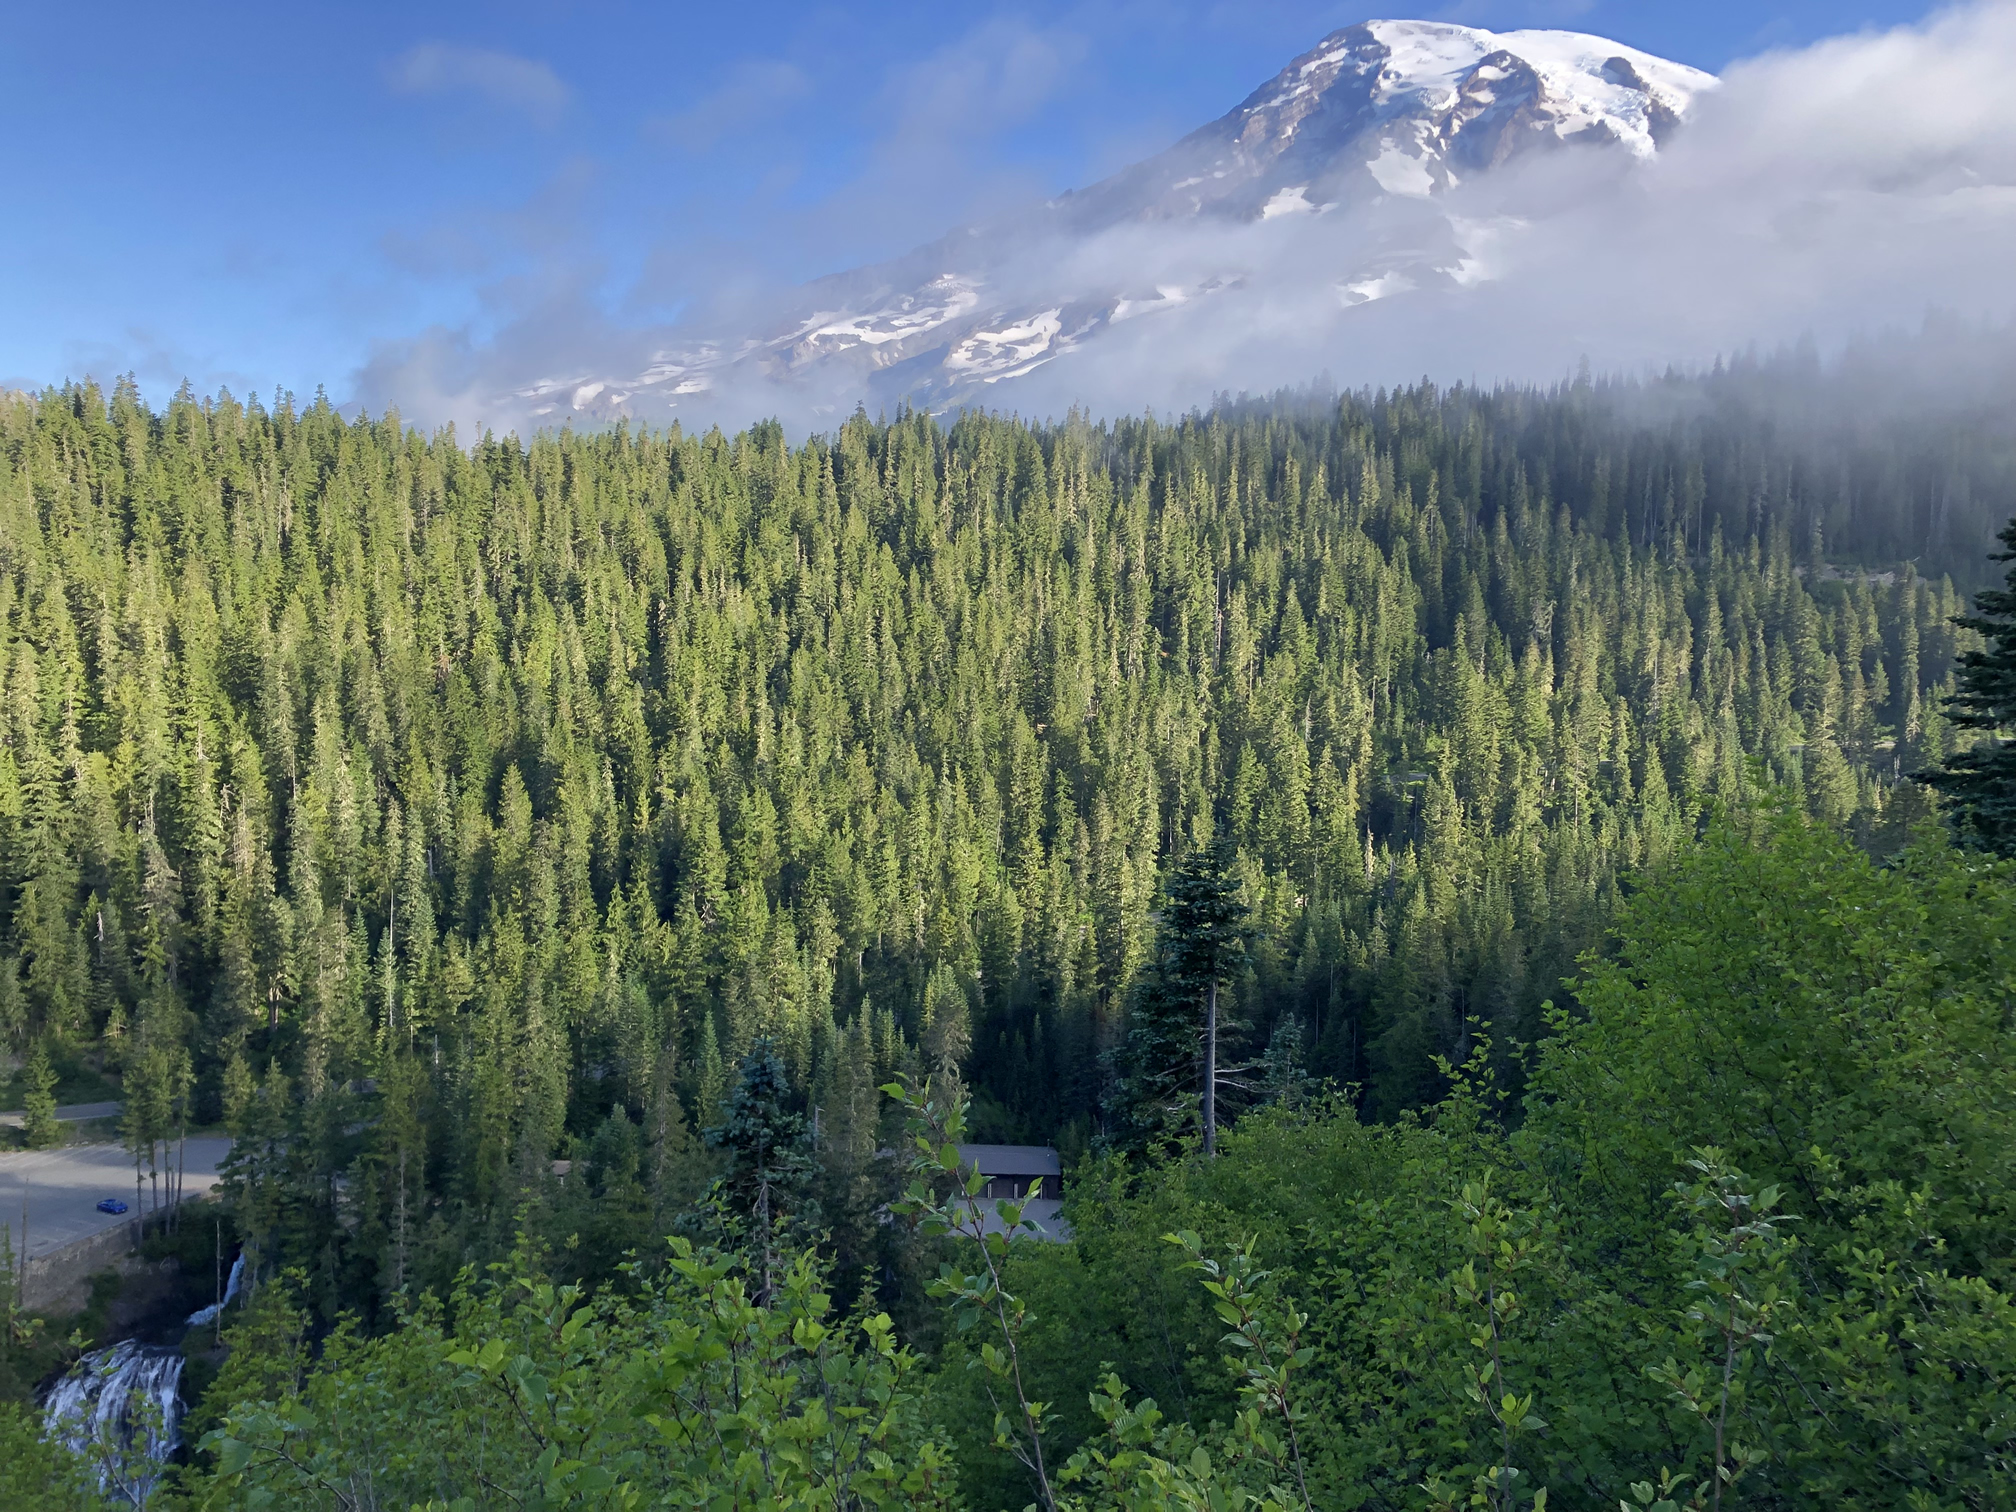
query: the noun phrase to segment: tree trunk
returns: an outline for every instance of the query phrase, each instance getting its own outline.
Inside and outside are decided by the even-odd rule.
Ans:
[[[759,1172],[758,1200],[756,1204],[755,1219],[761,1230],[762,1260],[760,1305],[768,1307],[772,1289],[772,1237],[770,1217],[770,1184],[767,1172]]]
[[[407,1227],[407,1151],[402,1142],[399,1159],[399,1185],[396,1220],[397,1236],[394,1287],[395,1293],[403,1291],[405,1278]]]
[[[1215,1155],[1215,1100],[1218,1012],[1218,986],[1215,979],[1210,983],[1205,1028],[1205,1059],[1202,1110],[1204,1151],[1208,1158]]]

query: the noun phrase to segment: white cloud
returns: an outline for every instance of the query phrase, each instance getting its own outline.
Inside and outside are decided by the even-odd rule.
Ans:
[[[1326,371],[1348,385],[1394,383],[1427,373],[1441,379],[1553,379],[1587,356],[1597,368],[1635,370],[1814,335],[1826,344],[1887,325],[1915,324],[1931,307],[2006,320],[2016,304],[2016,100],[2005,74],[2016,49],[2016,5],[2000,0],[1946,12],[1923,25],[1764,56],[1734,67],[1656,162],[1641,166],[1572,151],[1535,155],[1440,198],[1239,227],[1127,228],[1070,251],[1068,272],[1050,255],[1011,276],[1052,287],[1063,276],[1087,283],[1131,273],[1138,283],[1192,283],[1214,274],[1236,286],[1117,330],[1037,372],[997,401],[1042,414],[1079,401],[1100,412],[1193,404],[1224,390],[1266,390]],[[1374,282],[1385,297],[1352,303],[1347,285]],[[1419,279],[1423,266],[1457,271],[1452,278]]]
[[[646,122],[646,134],[692,152],[705,152],[726,136],[760,123],[765,117],[798,102],[811,93],[811,81],[798,65],[779,59],[747,59],[730,68],[720,86],[683,110]]]
[[[1269,390],[1327,372],[1344,384],[1558,378],[1583,358],[1607,371],[1692,362],[1812,333],[1827,345],[1879,327],[1916,324],[1929,307],[2007,320],[2016,302],[2016,100],[2006,69],[2016,51],[2016,0],[1990,0],[1944,12],[1923,24],[1765,55],[1735,66],[1653,163],[1588,148],[1533,154],[1431,200],[1389,196],[1367,205],[1243,224],[1161,222],[1126,226],[1087,242],[1034,242],[1010,249],[989,273],[989,299],[1032,316],[1074,290],[1215,287],[1207,296],[1165,301],[984,397],[1027,414],[1058,413],[1075,401],[1101,414],[1191,406],[1225,390]],[[885,163],[826,210],[834,218],[891,213],[924,235],[951,226],[973,201],[899,203],[901,189],[952,182],[966,157],[962,122],[1022,119],[1068,81],[1076,64],[1067,40],[1006,32],[959,43],[889,85]],[[642,371],[669,333],[618,326],[572,299],[523,312],[495,342],[452,341],[454,384],[441,385],[442,336],[381,357],[360,379],[368,403],[393,398],[418,415],[408,384],[466,416],[471,402],[546,382],[548,395]],[[850,410],[871,374],[830,368],[778,382],[751,372],[706,400],[683,396],[677,414],[738,424],[771,412],[815,428]],[[788,296],[743,294],[745,323],[723,334],[766,334]],[[492,423],[531,426],[563,418],[553,410],[481,400]]]
[[[1028,122],[1077,79],[1089,53],[1087,38],[1067,28],[1038,27],[1013,17],[993,17],[929,54],[894,71],[879,89],[879,111],[888,124],[852,181],[839,186],[792,230],[817,246],[874,247],[879,256],[896,256],[915,243],[945,234],[961,223],[1038,198],[1044,187],[1029,174],[985,165],[997,140]]]
[[[467,92],[522,113],[540,125],[556,124],[571,100],[571,91],[546,63],[496,50],[436,42],[417,44],[391,61],[386,68],[386,82],[399,93],[418,95]]]

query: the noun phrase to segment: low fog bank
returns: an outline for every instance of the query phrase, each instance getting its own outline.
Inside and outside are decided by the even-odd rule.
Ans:
[[[1997,3],[1948,13],[1923,27],[1848,38],[1739,65],[1655,162],[1590,164],[1587,152],[1538,153],[1428,203],[1383,201],[1345,227],[1321,215],[1191,235],[1158,245],[1153,232],[1133,231],[1081,252],[1081,261],[1153,269],[1152,283],[1207,266],[1239,276],[1241,287],[1129,325],[1014,384],[1014,406],[1042,414],[1075,400],[1098,412],[1189,403],[1199,391],[1267,387],[1286,374],[1327,369],[1348,385],[1424,371],[1442,380],[1546,380],[1585,359],[1600,372],[1707,364],[1730,351],[1813,336],[1825,350],[1842,348],[1854,333],[1918,321],[1931,306],[1974,320],[2005,321],[2016,304],[2016,171],[2015,6]],[[1921,348],[1915,358],[1929,378],[1940,360]],[[1361,269],[1341,288],[1335,268]]]
[[[1706,371],[1599,385],[1593,399],[1611,421],[1650,438],[1680,436],[1709,453],[1731,438],[1752,454],[1771,454],[1782,489],[1799,482],[1828,500],[1808,521],[1828,558],[1886,571],[1911,562],[1923,576],[1947,575],[1969,592],[2001,577],[1996,534],[2016,512],[2016,323],[1967,322],[1934,316],[1917,329],[1855,336],[1827,357],[1808,339],[1761,358],[1752,350]]]
[[[1440,387],[1423,382],[1343,393],[1327,383],[1217,397],[1198,417],[1231,420],[1255,411],[1289,421],[1321,422],[1342,402],[1376,418],[1387,404],[1440,404],[1444,426],[1482,425],[1496,467],[1516,456],[1532,489],[1551,498],[1587,498],[1594,480],[1562,471],[1593,442],[1613,457],[1631,456],[1638,477],[1682,479],[1697,499],[1687,549],[1700,552],[1709,542],[1704,519],[1719,521],[1725,549],[1743,550],[1751,537],[1782,527],[1797,556],[1821,558],[1835,567],[1892,574],[1908,565],[1924,578],[1950,577],[1965,592],[2000,580],[1996,535],[2016,511],[2016,327],[1932,319],[1917,329],[1860,336],[1828,355],[1806,339],[1765,352],[1749,349],[1703,367],[1624,376],[1581,373],[1551,383]],[[1640,546],[1663,540],[1657,521],[1674,513],[1672,498],[1611,495],[1615,505],[1648,522],[1632,535]]]

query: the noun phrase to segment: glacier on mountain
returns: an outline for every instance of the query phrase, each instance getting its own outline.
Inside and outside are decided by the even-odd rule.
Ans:
[[[1596,37],[1561,31],[1502,32],[1424,21],[1374,21],[1336,31],[1223,116],[1156,156],[1024,213],[956,231],[902,259],[816,281],[785,300],[752,329],[707,332],[657,351],[631,376],[584,373],[545,379],[510,396],[539,422],[643,412],[657,418],[746,391],[760,408],[763,389],[834,412],[863,399],[951,408],[1106,338],[1116,326],[1185,309],[1227,290],[1251,288],[1275,251],[1264,239],[1288,222],[1336,222],[1328,281],[1345,309],[1440,282],[1464,288],[1491,276],[1492,259],[1475,248],[1506,232],[1478,218],[1460,232],[1446,215],[1424,222],[1392,202],[1432,202],[1455,186],[1543,149],[1612,149],[1625,161],[1649,161],[1715,77]]]
[[[1416,379],[1545,382],[1587,366],[1611,372],[1709,362],[1755,344],[1842,340],[1918,323],[1930,307],[1965,320],[2016,321],[2016,102],[2006,64],[2016,53],[2016,0],[1962,0],[1917,21],[1731,62],[1718,80],[1598,38],[1394,22],[1344,29],[1298,58],[1234,109],[1160,153],[1080,190],[967,226],[901,257],[784,290],[741,266],[709,278],[698,265],[633,309],[682,300],[678,324],[665,325],[582,293],[607,284],[602,264],[508,291],[487,323],[437,324],[377,346],[351,390],[358,407],[500,431],[636,419],[736,426],[774,415],[798,432],[828,429],[854,409],[976,404],[1028,413],[1184,411],[1225,392],[1264,391],[1326,375],[1351,387]],[[878,169],[786,218],[807,227],[938,186]]]

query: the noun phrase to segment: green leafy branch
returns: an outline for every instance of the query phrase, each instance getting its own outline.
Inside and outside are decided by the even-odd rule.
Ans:
[[[1697,1489],[1688,1506],[1719,1512],[1725,1492],[1768,1457],[1761,1448],[1730,1440],[1731,1407],[1740,1408],[1744,1389],[1739,1370],[1753,1351],[1768,1351],[1781,1318],[1795,1305],[1784,1280],[1793,1241],[1779,1231],[1792,1217],[1773,1213],[1780,1195],[1775,1184],[1750,1193],[1743,1173],[1728,1163],[1721,1149],[1697,1147],[1687,1164],[1699,1179],[1675,1184],[1675,1197],[1692,1219],[1689,1241],[1695,1274],[1687,1285],[1696,1298],[1684,1315],[1693,1329],[1720,1357],[1708,1369],[1698,1362],[1682,1367],[1671,1357],[1647,1371],[1688,1411],[1713,1429],[1711,1478]],[[1640,1497],[1640,1506],[1660,1510],[1649,1491]]]
[[[1043,1439],[1050,1404],[1032,1398],[1024,1379],[1020,1344],[1032,1319],[1023,1300],[1007,1290],[1004,1279],[1011,1238],[1039,1230],[1025,1215],[1028,1204],[1041,1195],[1040,1179],[1023,1199],[998,1199],[992,1205],[993,1228],[981,1199],[986,1177],[976,1169],[963,1169],[958,1147],[966,1129],[964,1103],[942,1104],[907,1079],[881,1088],[905,1109],[914,1150],[911,1166],[913,1181],[891,1210],[916,1222],[925,1234],[968,1239],[981,1269],[966,1274],[946,1261],[927,1292],[950,1303],[958,1330],[970,1331],[984,1315],[992,1317],[1000,1342],[982,1341],[979,1362],[1015,1401],[1011,1410],[989,1385],[988,1395],[995,1408],[995,1444],[1013,1454],[1033,1479],[1046,1512],[1058,1512],[1059,1504],[1044,1458]]]
[[[1514,1463],[1516,1440],[1545,1431],[1547,1424],[1535,1410],[1536,1392],[1521,1397],[1510,1388],[1504,1364],[1508,1331],[1524,1310],[1524,1300],[1513,1282],[1542,1264],[1549,1251],[1549,1239],[1532,1214],[1516,1211],[1491,1193],[1489,1171],[1480,1182],[1467,1183],[1450,1205],[1461,1222],[1468,1260],[1448,1278],[1448,1289],[1466,1315],[1470,1342],[1476,1354],[1465,1363],[1465,1395],[1482,1408],[1498,1437],[1498,1463],[1477,1472],[1467,1493],[1432,1475],[1424,1486],[1437,1512],[1469,1507],[1509,1512],[1526,1500],[1536,1512],[1544,1512],[1548,1496],[1544,1486],[1527,1493],[1519,1486],[1523,1471]]]
[[[1297,1423],[1305,1416],[1291,1395],[1291,1378],[1314,1358],[1314,1349],[1300,1343],[1308,1316],[1285,1304],[1278,1317],[1262,1303],[1272,1275],[1257,1266],[1253,1237],[1232,1247],[1223,1263],[1206,1256],[1199,1235],[1187,1230],[1163,1236],[1187,1254],[1190,1267],[1204,1274],[1204,1290],[1214,1298],[1214,1310],[1232,1328],[1223,1340],[1237,1352],[1226,1360],[1238,1372],[1242,1409],[1234,1423],[1238,1436],[1282,1474],[1292,1473],[1302,1507],[1312,1509]],[[1270,1426],[1278,1419],[1279,1433]]]

